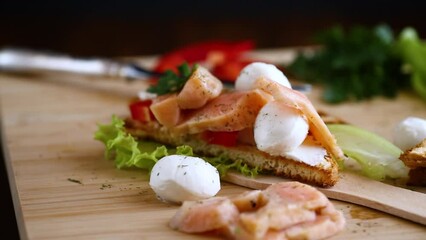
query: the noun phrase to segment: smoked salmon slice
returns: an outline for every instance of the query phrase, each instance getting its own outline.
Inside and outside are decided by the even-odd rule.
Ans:
[[[345,220],[342,213],[334,208],[333,204],[328,200],[326,196],[311,186],[297,182],[284,182],[274,184],[262,191],[258,190],[249,191],[233,198],[217,197],[201,201],[186,201],[169,223],[171,227],[182,232],[192,233],[215,232],[230,239],[245,239],[249,240],[266,239],[322,239],[336,234],[344,228]]]
[[[198,133],[209,130],[210,131],[239,131],[246,128],[252,127],[259,111],[266,103],[272,100],[272,96],[264,91],[257,89],[254,90],[224,93],[209,102],[202,108],[194,110],[183,119],[182,123],[176,126],[174,130],[181,132],[192,134]]]
[[[195,109],[199,108],[203,106],[209,101],[215,98],[220,95],[223,89],[223,85],[221,81],[214,76],[206,69],[202,67],[197,67],[185,84],[183,88],[179,93],[177,97],[177,103],[181,109]]]
[[[177,99],[177,94],[167,94],[169,95],[165,95],[161,96],[154,100],[150,107],[150,109],[158,122],[163,125],[167,127],[172,127],[176,125],[180,121],[181,117],[181,111],[178,106]]]

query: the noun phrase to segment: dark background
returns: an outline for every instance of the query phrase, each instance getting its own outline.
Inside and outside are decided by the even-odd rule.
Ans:
[[[420,36],[424,38],[426,34],[425,8],[426,4],[418,1],[329,1],[325,2],[315,1],[251,1],[144,1],[129,0],[113,1],[109,0],[99,1],[80,0],[68,1],[0,1],[0,48],[11,46],[25,47],[43,50],[52,50],[82,56],[104,56],[109,57],[160,54],[196,42],[208,40],[254,40],[257,48],[273,48],[314,44],[313,36],[316,32],[338,24],[346,28],[356,25],[373,26],[382,23],[387,23],[398,33],[404,26],[412,26],[416,28]],[[1,191],[2,195],[0,215],[6,224],[2,226],[2,234],[10,234],[9,240],[18,238],[12,203],[5,170],[2,158],[1,165]]]
[[[375,25],[381,23],[388,23],[397,31],[408,25],[416,27],[423,36],[426,30],[425,11],[426,3],[418,3],[419,1],[316,1],[311,0],[289,1],[264,1],[258,0],[234,1],[230,0],[204,1],[163,1],[123,0],[115,1],[85,0],[63,1],[52,0],[48,1],[3,1],[0,5],[0,46],[16,45],[40,49],[48,49],[86,56],[96,55],[111,56],[159,54],[193,42],[214,39],[237,40],[253,39],[258,48],[269,48],[313,44],[312,34],[320,30],[338,24],[347,27],[355,25]]]

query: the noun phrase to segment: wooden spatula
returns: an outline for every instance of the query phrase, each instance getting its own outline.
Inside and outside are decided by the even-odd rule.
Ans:
[[[340,179],[336,185],[330,188],[317,188],[329,198],[352,203],[368,207],[425,225],[426,225],[426,194],[394,186],[370,179],[353,173],[346,172],[341,174]],[[260,175],[255,178],[246,177],[240,174],[231,172],[227,174],[224,180],[228,182],[254,189],[264,189],[274,183],[291,180],[273,176]]]

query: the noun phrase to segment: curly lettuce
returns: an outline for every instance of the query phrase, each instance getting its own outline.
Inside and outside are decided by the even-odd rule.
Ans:
[[[95,133],[94,138],[104,143],[105,145],[105,157],[108,159],[113,159],[117,168],[128,168],[135,167],[147,170],[151,170],[157,161],[163,157],[168,155],[168,149],[163,145],[153,142],[139,142],[132,136],[125,131],[124,125],[124,121],[116,116],[113,116],[110,124],[106,125],[98,125],[98,129]],[[175,152],[179,152],[179,148],[178,150]]]
[[[194,156],[193,150],[189,145],[184,145],[172,148],[156,142],[148,141],[140,141],[125,131],[124,121],[113,114],[110,124],[103,125],[99,124],[97,130],[94,135],[94,139],[101,141],[105,146],[105,158],[114,160],[116,167],[120,169],[125,168],[130,168],[134,167],[150,171],[158,160],[165,156],[172,154],[184,155],[189,156]],[[214,157],[208,157],[200,156],[205,160],[217,168],[221,176],[225,176],[229,169],[235,170],[247,176],[255,177],[258,173],[258,168],[252,168],[245,164],[241,160],[233,161],[224,155]]]
[[[228,171],[231,170],[235,170],[242,174],[246,176],[249,176],[253,178],[257,176],[259,173],[259,169],[257,165],[255,168],[249,166],[241,161],[243,160],[238,160],[234,161],[228,158],[225,154],[221,154],[221,155],[214,157],[203,157],[206,161],[213,165],[219,172],[220,176],[225,176]]]

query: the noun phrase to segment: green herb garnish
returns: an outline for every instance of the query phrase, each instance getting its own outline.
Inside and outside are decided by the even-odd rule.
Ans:
[[[426,101],[426,42],[421,40],[418,35],[415,29],[410,27],[407,27],[402,30],[398,39],[397,45],[397,49],[399,53],[400,53],[404,63],[404,70],[410,74],[411,86],[417,93],[420,96]]]
[[[355,27],[346,32],[340,27],[335,27],[320,33],[317,37],[317,41],[324,47],[310,56],[300,54],[296,59],[288,68],[289,71],[301,80],[323,84],[325,88],[323,95],[324,100],[331,103],[337,103],[348,100],[359,100],[368,99],[380,95],[388,97],[394,97],[400,89],[408,85],[408,76],[401,72],[402,60],[396,48],[393,33],[389,27],[382,25],[372,29],[364,27]]]
[[[159,79],[156,85],[150,86],[147,90],[148,92],[157,94],[162,95],[169,93],[177,92],[181,90],[189,78],[199,65],[194,65],[191,71],[189,66],[186,62],[179,66],[178,67],[178,74],[170,70],[165,71],[163,75]]]

